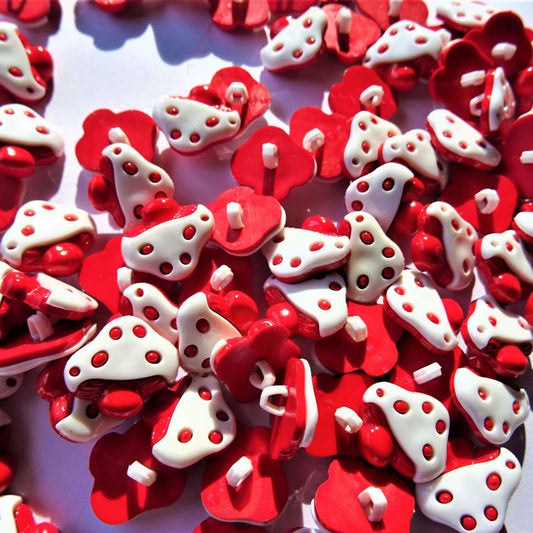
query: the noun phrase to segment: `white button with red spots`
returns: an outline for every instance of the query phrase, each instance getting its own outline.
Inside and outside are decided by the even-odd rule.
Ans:
[[[430,395],[409,391],[389,382],[378,382],[367,389],[363,396],[363,401],[378,406],[382,411],[389,427],[398,445],[414,465],[413,481],[420,483],[432,480],[443,472],[446,464],[448,438],[450,421],[448,412],[442,403]]]
[[[171,147],[178,152],[186,154],[193,154],[202,150],[213,144],[233,137],[239,130],[241,126],[241,119],[238,112],[225,107],[209,105],[199,101],[171,96],[162,96],[154,107],[153,118],[166,137]]]
[[[178,357],[176,348],[141,319],[133,316],[122,316],[114,319],[107,323],[97,336],[89,343],[72,355],[65,366],[64,375],[65,382],[69,390],[74,393],[86,382],[90,380],[125,381],[137,380],[157,376],[164,378],[168,384],[172,384],[176,378],[178,370]]]
[[[123,237],[121,245],[122,255],[126,266],[136,271],[151,274],[158,277],[172,281],[179,281],[187,277],[197,266],[200,254],[212,234],[214,225],[213,214],[204,206],[199,204],[191,214],[159,223],[134,236],[128,237]]]
[[[179,356],[182,367],[191,373],[200,373],[211,372],[210,359],[212,350],[219,341],[242,336],[238,329],[224,317],[210,308],[207,297],[204,293],[198,292],[183,302],[178,310],[177,321],[180,334],[179,345]]]
[[[509,501],[519,482],[521,474],[521,467],[517,458],[507,449],[502,447],[497,457],[491,460],[483,460],[449,471],[427,483],[416,484],[416,501],[422,512],[432,520],[445,524],[460,532],[471,531],[478,533],[498,533],[503,526]]]
[[[236,434],[236,420],[224,399],[220,383],[214,375],[195,375],[186,389],[176,403],[171,415],[162,419],[155,425],[152,437],[152,453],[160,462],[175,468],[185,468],[199,461],[207,456],[221,451],[231,444]]]
[[[293,282],[305,279],[316,273],[333,269],[343,264],[350,252],[349,240],[346,236],[329,235],[305,229],[287,227],[269,242],[263,246],[262,251],[274,276],[282,281]]]
[[[94,223],[90,215],[84,210],[74,207],[66,207],[50,202],[38,200],[33,200],[21,206],[18,211],[14,221],[2,238],[0,246],[1,252],[5,260],[16,267],[21,265],[25,252],[35,248],[49,246],[56,243],[66,241],[84,232],[94,238],[96,231]]]

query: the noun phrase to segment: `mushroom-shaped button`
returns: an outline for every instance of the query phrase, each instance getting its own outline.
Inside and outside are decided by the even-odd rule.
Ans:
[[[355,180],[347,187],[345,195],[345,204],[348,212],[366,211],[376,219],[384,232],[390,232],[401,235],[412,233],[415,229],[417,216],[422,206],[418,200],[424,193],[424,187],[422,183],[406,166],[396,163],[385,163],[369,173]]]
[[[126,236],[122,238],[121,245],[122,255],[126,266],[135,271],[147,273],[166,280],[179,281],[187,277],[197,266],[200,254],[210,237],[213,231],[214,222],[212,213],[204,206],[200,204],[191,206],[179,206],[172,200],[163,198],[154,200],[148,203],[143,211],[143,224],[138,226]]]
[[[277,27],[283,28],[276,34],[271,36],[271,40],[260,52],[261,60],[265,68],[273,72],[277,72],[289,69],[302,67],[314,61],[323,48],[323,37],[327,24],[327,17],[323,10],[318,7],[313,6],[295,19],[287,16],[283,25],[277,21]]]
[[[263,319],[253,323],[244,337],[240,336],[221,341],[214,347],[211,357],[211,366],[217,376],[228,388],[235,400],[242,402],[248,402],[258,399],[262,389],[275,383],[278,377],[282,375],[288,360],[292,357],[299,357],[300,353],[299,347],[289,340],[287,329],[267,319]]]
[[[465,221],[452,206],[444,202],[437,201],[426,205],[420,212],[418,216],[418,230],[411,243],[411,251],[414,264],[420,270],[428,273],[437,286],[456,291],[463,289],[472,283],[474,276],[474,258],[473,247],[477,239],[477,235],[472,225]]]
[[[269,317],[287,328],[291,337],[297,333],[309,338],[316,339],[326,338],[345,328],[347,321],[346,289],[344,280],[338,273],[329,273],[329,274],[294,283],[285,283],[273,277],[269,277],[264,284],[265,298],[270,307],[266,313]]]
[[[236,433],[236,420],[225,401],[220,382],[212,375],[196,375],[192,377],[185,377],[178,387],[173,400],[165,410],[161,412],[152,432],[152,453],[161,462],[174,468],[182,469],[196,463],[207,456],[217,453],[227,448],[234,440]]]
[[[351,254],[346,265],[347,279],[347,295],[349,299],[362,303],[375,303],[384,290],[400,275],[405,265],[403,254],[399,246],[387,236],[376,219],[370,213],[362,212],[352,212],[345,216],[339,227],[339,233],[346,235],[350,238]]]
[[[384,299],[385,309],[391,317],[405,328],[429,349],[439,353],[449,352],[454,349],[458,342],[457,337],[448,317],[449,311],[446,305],[428,276],[420,272],[406,269],[399,277],[387,290]]]
[[[408,391],[398,386],[388,382],[378,382],[367,389],[363,396],[363,401],[381,409],[398,447],[410,463],[411,477],[417,484],[430,481],[440,475],[444,471],[446,463],[446,453],[450,421],[448,411],[439,401],[426,394]],[[393,467],[403,471],[402,460],[393,461]]]
[[[25,271],[43,271],[50,275],[59,276],[71,275],[80,269],[84,256],[84,252],[93,244],[96,233],[94,221],[87,212],[79,208],[62,206],[54,203],[38,200],[33,200],[21,206],[18,210],[13,222],[2,238],[0,248],[4,260],[16,268]]]
[[[82,399],[96,401],[102,413],[119,418],[125,418],[140,411],[145,400],[158,390],[174,382],[178,371],[178,357],[176,348],[167,340],[161,336],[143,320],[133,316],[125,316],[112,319],[90,343],[79,350],[69,359],[64,371],[65,382],[69,390]]]
[[[158,198],[167,197],[172,198],[174,191],[174,185],[170,177],[165,170],[147,160],[133,147],[124,141],[116,142],[104,148],[100,165],[100,172],[92,177],[88,186],[88,196],[91,203],[98,210],[110,212],[115,222],[127,232],[140,223],[142,210],[146,202]]]
[[[141,318],[147,322],[155,331],[175,345],[178,339],[177,317],[178,307],[171,301],[166,296],[160,289],[148,283],[134,283],[125,289],[122,296],[120,307],[122,314],[126,315],[130,314]]]
[[[455,404],[465,417],[469,425],[479,439],[485,444],[497,446],[502,445],[510,439],[513,433],[528,417],[530,410],[528,395],[524,389],[517,390],[496,379],[481,376],[473,370],[467,367],[456,369],[452,377],[451,390]]]
[[[0,88],[14,99],[24,102],[33,102],[41,100],[46,95],[48,82],[52,76],[52,58],[44,46],[32,46],[16,25],[6,21],[1,21],[0,26],[1,45],[0,46],[2,66],[0,78]]]
[[[482,531],[486,533],[498,533],[503,526],[509,501],[520,480],[521,468],[519,461],[508,449],[503,447],[499,449],[491,448],[483,448],[477,454],[463,450],[457,453],[460,463],[458,467],[450,469],[432,481],[417,484],[415,488],[416,502],[423,514],[435,521],[446,525],[459,532],[470,531]],[[457,461],[450,461],[451,466]],[[453,455],[453,442],[451,451]]]
[[[336,268],[345,262],[350,252],[349,238],[343,235],[340,236],[322,233],[310,229],[285,227],[280,233],[263,246],[262,251],[267,260],[272,274],[281,281],[292,283],[306,279],[315,274]]]
[[[482,364],[487,366],[499,375],[505,377],[515,377],[525,372],[530,366],[529,356],[533,349],[533,333],[530,326],[524,317],[507,309],[503,309],[492,296],[485,295],[477,299],[471,304],[468,315],[461,328],[461,334],[469,350]]]
[[[477,241],[474,248],[477,266],[483,275],[489,292],[497,301],[503,304],[514,303],[528,296],[533,288],[533,272],[532,259],[526,247],[526,243],[521,240],[513,228],[500,233],[493,233],[486,235],[481,239]]]
[[[189,98],[183,98],[171,96],[162,96],[154,106],[153,115],[155,121],[167,139],[171,147],[179,153],[186,155],[193,155],[216,143],[226,140],[237,134],[241,126],[241,121],[239,113],[224,106],[214,106]]]

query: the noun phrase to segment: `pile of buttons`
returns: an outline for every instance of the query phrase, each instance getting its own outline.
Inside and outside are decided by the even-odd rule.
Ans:
[[[300,11],[274,20],[259,57],[265,69],[282,77],[295,68],[311,69],[319,54],[329,52],[348,65],[341,80],[330,87],[327,112],[318,107],[302,107],[292,115],[287,128],[271,125],[254,127],[272,104],[268,88],[240,66],[228,66],[183,95],[164,95],[154,103],[151,116],[139,110],[96,109],[85,120],[75,151],[80,167],[91,173],[86,194],[94,211],[107,213],[118,231],[101,246],[92,214],[75,206],[24,198],[36,166],[50,164],[62,157],[64,145],[59,129],[29,106],[45,98],[52,74],[52,60],[45,48],[32,45],[13,22],[0,22],[0,56],[8,69],[0,76],[0,186],[5,196],[0,204],[0,399],[16,393],[24,373],[40,367],[36,391],[50,406],[50,425],[59,436],[74,443],[93,443],[88,467],[95,482],[89,497],[95,515],[106,524],[121,524],[145,512],[172,505],[183,495],[191,470],[203,467],[199,498],[210,516],[194,532],[268,531],[295,498],[285,465],[303,455],[332,460],[310,502],[317,531],[409,531],[414,510],[455,530],[496,533],[503,527],[508,503],[519,483],[521,464],[506,444],[530,414],[529,399],[516,380],[529,372],[533,344],[533,193],[532,178],[533,34],[517,14],[462,0],[439,2],[435,9],[440,26],[428,26],[428,7],[420,0],[359,0],[353,4],[303,2]],[[236,183],[207,204],[178,204],[172,174],[158,163],[156,143],[161,135],[176,154],[192,157],[230,140],[241,139],[228,164]],[[8,440],[9,414],[0,412],[0,524],[10,533],[56,532],[52,523],[36,521],[21,497],[8,492],[16,471]],[[314,212],[297,227],[287,224],[287,197],[312,181],[345,182],[344,211],[336,221]],[[296,9],[274,0],[210,1],[212,21],[224,30],[263,28],[271,12]],[[422,128],[403,131],[394,123],[398,95],[412,90],[423,80],[436,104]],[[42,21],[60,7],[57,2],[24,3],[17,13],[9,3],[0,10],[24,23]],[[139,0],[94,1],[115,15],[139,7]],[[302,522],[290,532],[315,531]]]

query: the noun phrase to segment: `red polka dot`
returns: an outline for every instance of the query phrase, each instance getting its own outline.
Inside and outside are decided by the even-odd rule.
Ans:
[[[79,367],[75,366],[71,368],[70,367],[69,374],[73,377],[75,377],[79,375],[81,371]]]
[[[405,289],[401,287],[395,287],[394,290],[396,293],[402,296],[405,295]]]
[[[143,309],[143,313],[145,317],[149,320],[157,320],[160,316],[158,311],[157,310],[157,309],[152,306],[145,306]]]
[[[21,229],[21,233],[25,236],[29,236],[33,234],[34,234],[35,230],[33,226],[29,225],[26,226]]]
[[[222,411],[218,411],[216,414],[217,419],[221,421],[225,421],[229,420],[229,416],[226,412],[221,410]]]
[[[182,253],[180,256],[180,261],[183,265],[187,265],[191,263],[192,259],[191,255],[188,253]]]
[[[217,126],[219,123],[219,119],[216,117],[209,117],[206,121],[206,126],[211,128]]]
[[[140,338],[144,338],[145,337],[147,332],[145,327],[141,325],[135,325],[133,329],[133,333],[136,337]]]
[[[158,352],[154,351],[149,351],[145,354],[145,358],[148,363],[152,364],[156,364],[160,362],[161,360],[161,356]]]
[[[181,135],[181,131],[177,129],[173,129],[170,133],[170,137],[174,140],[176,140],[180,138],[182,134]]]
[[[329,285],[329,289],[333,291],[338,291],[342,288],[340,284],[336,282],[331,282]]]
[[[367,181],[359,181],[356,186],[358,191],[361,192],[365,192],[369,189],[369,185]]]
[[[367,129],[367,125],[363,122],[362,121],[358,123],[358,127],[363,131],[365,131]]]
[[[356,220],[356,222],[360,223],[364,221],[364,216],[362,215],[358,215],[355,220]]]
[[[78,216],[74,214],[67,214],[63,216],[66,221],[76,221],[78,220]]]
[[[488,319],[490,324],[494,327],[496,326],[497,322],[496,318],[492,316],[491,317],[490,315]]]
[[[442,504],[446,504],[450,503],[453,499],[453,496],[451,492],[443,490],[443,491],[438,492],[436,496],[437,501]]]
[[[142,255],[148,255],[153,252],[153,245],[149,244],[145,244],[140,248],[139,253]]]
[[[409,407],[408,403],[402,400],[398,400],[394,402],[393,406],[396,412],[400,414],[405,414],[409,411]]]
[[[490,417],[486,417],[484,421],[484,427],[487,431],[491,431],[494,427],[494,423],[492,419]]]
[[[188,345],[184,350],[184,352],[185,356],[191,358],[197,356],[198,352],[198,350],[197,346],[193,345]]]
[[[307,44],[310,44],[311,45],[315,43],[316,41],[317,40],[313,37],[311,36],[306,39]]]
[[[127,162],[122,165],[123,169],[126,174],[131,175],[136,174],[138,171],[138,167],[132,162]]]
[[[369,245],[373,243],[374,241],[373,235],[370,232],[366,231],[362,231],[359,236],[361,241],[366,245]]]
[[[160,173],[156,172],[153,172],[149,174],[149,181],[153,183],[158,183],[160,182],[162,178]]]
[[[513,412],[516,414],[518,414],[520,411],[520,407],[521,409],[519,402],[515,401],[514,401],[512,405]]]
[[[486,517],[489,521],[496,521],[498,518],[498,513],[496,508],[492,506],[488,506],[484,509],[484,513]]]
[[[35,211],[30,209],[28,209],[24,211],[24,215],[30,217],[35,215]]]
[[[308,18],[304,20],[303,24],[304,28],[308,28],[312,26],[312,19]]]
[[[182,443],[186,443],[190,441],[192,438],[193,434],[191,430],[185,429],[178,434],[178,441]]]
[[[403,310],[407,312],[412,312],[413,310],[413,306],[411,304],[405,303],[402,306]]]
[[[369,143],[367,141],[363,141],[361,145],[361,147],[364,153],[369,153],[371,147]]]
[[[515,463],[511,461],[507,461],[506,464],[506,466],[510,469],[514,469],[516,468],[516,464]]]
[[[390,47],[386,44],[384,44],[380,46],[377,51],[378,51],[379,54],[385,53],[389,48]]]
[[[478,395],[481,399],[485,400],[487,397],[486,391],[484,389],[480,388],[478,390]]]
[[[221,443],[223,439],[222,435],[219,431],[215,430],[211,432],[208,437],[211,442],[215,444],[219,444]]]
[[[328,310],[331,308],[331,304],[328,300],[324,299],[320,299],[318,303],[319,308],[323,310]]]
[[[496,473],[492,473],[487,477],[486,481],[486,484],[489,489],[493,491],[497,490],[500,486],[502,481],[500,475]]]
[[[168,114],[174,116],[178,115],[179,111],[175,106],[170,106],[166,108],[167,115]]]
[[[363,205],[361,201],[357,200],[356,200],[352,202],[351,207],[353,211],[359,211],[363,209]]]
[[[379,388],[376,391],[376,395],[379,397],[383,397],[385,393],[385,391],[383,389]]]
[[[508,433],[510,428],[509,429],[509,424],[508,422],[504,422],[502,425],[503,432],[506,434]]]
[[[201,399],[208,401],[212,399],[212,396],[211,391],[204,387],[201,387],[198,392],[199,395]]]
[[[443,434],[446,430],[446,423],[442,420],[438,420],[435,425],[436,430],[438,434]]]
[[[433,409],[433,406],[430,401],[426,401],[422,403],[422,408],[423,412],[427,414],[431,413]]]
[[[384,279],[389,280],[393,278],[395,274],[395,272],[393,268],[391,267],[387,267],[383,269],[381,274]]]
[[[164,275],[167,275],[171,273],[173,269],[173,267],[169,262],[165,262],[161,264],[159,268],[160,272]]]
[[[100,351],[93,355],[93,356],[91,360],[91,363],[93,367],[98,368],[104,365],[108,360],[108,356],[107,352],[103,351]]]
[[[474,530],[476,528],[477,524],[476,520],[471,516],[467,515],[464,515],[461,519],[460,521],[462,526],[465,530],[470,531]]]
[[[361,274],[357,279],[356,283],[358,288],[363,289],[364,289],[367,287],[369,283],[369,279],[367,275]]]
[[[197,331],[201,333],[205,333],[210,330],[210,325],[207,319],[202,318],[197,321],[195,326],[196,326]]]
[[[272,259],[272,264],[275,265],[279,265],[283,260],[282,256],[278,255]]]
[[[430,460],[433,457],[434,453],[433,447],[429,444],[425,444],[422,449],[422,453],[424,457],[426,460]]]
[[[292,55],[293,55],[294,58],[298,59],[303,55],[303,51],[301,49],[297,49],[295,50],[294,50]]]
[[[395,182],[393,178],[387,178],[383,181],[382,186],[383,190],[388,191],[392,190]]]
[[[425,44],[427,41],[427,37],[423,36],[419,36],[421,37],[417,37],[415,41],[418,44]]]
[[[194,236],[196,232],[196,228],[192,225],[187,225],[184,229],[182,234],[184,239],[187,240],[191,240]]]
[[[122,330],[118,327],[112,327],[109,333],[110,338],[114,340],[117,340],[121,338],[122,334]]]
[[[317,251],[323,248],[324,246],[324,242],[320,241],[318,241],[313,243],[309,246],[309,250],[312,251]]]
[[[49,131],[46,127],[42,126],[39,126],[35,128],[38,133],[43,134],[48,134],[49,132]]]
[[[192,133],[189,137],[190,142],[194,144],[198,143],[200,140],[200,135],[197,133]]]
[[[141,297],[144,295],[144,290],[140,288],[139,287],[136,291],[136,296]]]
[[[427,319],[431,321],[431,322],[435,324],[439,324],[440,322],[440,321],[439,317],[435,314],[431,312],[428,312],[426,315]]]
[[[8,70],[8,71],[12,76],[17,77],[22,77],[23,74],[21,70],[17,67],[10,67]]]
[[[290,266],[294,268],[296,268],[300,266],[301,264],[301,259],[299,258],[293,258],[290,263]]]

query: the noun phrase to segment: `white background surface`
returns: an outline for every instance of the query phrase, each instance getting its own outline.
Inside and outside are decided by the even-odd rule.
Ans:
[[[85,117],[95,109],[105,107],[117,112],[129,109],[140,109],[148,113],[159,96],[168,93],[186,95],[193,86],[207,83],[217,70],[232,63],[244,66],[271,91],[272,107],[265,119],[272,124],[286,123],[297,108],[308,105],[321,106],[331,85],[340,80],[345,67],[331,57],[322,57],[313,67],[283,75],[273,75],[261,69],[258,50],[267,42],[264,31],[224,33],[211,23],[207,5],[202,3],[156,2],[142,16],[131,18],[115,17],[100,11],[86,1],[62,0],[62,15],[57,29],[24,30],[32,43],[47,45],[55,60],[54,88],[50,101],[33,107],[64,131],[66,146],[65,160],[41,169],[31,179],[26,199],[50,199],[62,204],[76,204],[93,214],[101,234],[114,232],[107,215],[95,213],[86,198],[86,187],[90,174],[81,170],[74,155],[74,147],[82,132],[81,125]],[[89,501],[92,479],[87,469],[91,445],[74,444],[63,440],[54,433],[48,422],[48,406],[34,391],[36,371],[26,376],[22,389],[13,397],[0,403],[14,418],[10,448],[20,461],[20,468],[11,491],[22,495],[37,513],[51,519],[65,533],[138,533],[152,531],[190,532],[206,516],[199,499],[200,467],[193,470],[188,489],[180,501],[168,508],[147,513],[124,525],[106,526],[93,515]],[[223,189],[236,185],[229,171],[229,157],[234,149],[244,141],[241,137],[190,159],[171,152],[163,139],[160,143],[161,152],[156,162],[166,168],[175,180],[177,202],[212,202]],[[345,216],[343,197],[347,180],[332,184],[313,183],[294,191],[284,203],[288,213],[288,224],[297,225],[309,214],[326,214],[337,220]],[[531,499],[533,466],[526,453],[524,478],[510,506],[507,527],[508,533],[526,533],[533,522]],[[401,110],[393,119],[404,129],[423,126],[427,112],[433,108],[423,85],[401,99]],[[290,466],[292,484],[297,489],[303,487],[315,464],[321,472],[311,476],[311,485],[322,477],[328,461],[310,460],[302,466],[303,458],[298,457]],[[533,25],[533,4],[526,0],[491,3],[506,6],[521,13],[526,21]],[[274,527],[277,533],[302,524],[297,501],[285,513],[284,525]],[[421,532],[449,531],[416,519],[414,529]],[[519,431],[511,448],[522,458],[524,451],[524,431]],[[245,137],[267,122],[261,118],[245,133]],[[530,372],[521,382],[530,392],[533,388]],[[298,492],[306,499],[307,493],[302,489]]]

